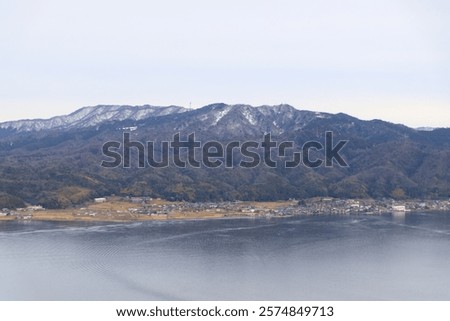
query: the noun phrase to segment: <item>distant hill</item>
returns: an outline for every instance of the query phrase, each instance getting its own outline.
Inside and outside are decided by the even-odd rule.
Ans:
[[[254,107],[245,105],[212,104],[199,109],[190,109],[174,106],[165,107],[143,106],[100,106],[83,108],[67,116],[54,117],[48,120],[24,120],[0,124],[0,207],[19,207],[25,204],[40,204],[49,208],[69,207],[93,198],[111,194],[160,197],[169,199],[192,201],[301,199],[316,196],[351,197],[433,198],[450,197],[450,129],[419,130],[379,120],[363,121],[345,114],[332,114],[300,110],[288,105]],[[262,141],[264,134],[271,133],[273,141],[294,141],[297,151],[304,142],[312,140],[323,142],[326,131],[333,131],[335,140],[349,140],[341,152],[350,167],[339,166],[311,168],[300,166],[293,168],[259,166],[255,168],[191,168],[178,168],[171,166],[164,168],[104,168],[99,165],[105,158],[102,154],[102,145],[109,140],[121,141],[124,132],[130,132],[132,139],[140,142],[170,140],[178,132],[183,140],[192,132],[203,142],[214,140],[225,144],[231,141]],[[132,154],[136,165],[136,153]],[[238,157],[236,163],[243,159]]]

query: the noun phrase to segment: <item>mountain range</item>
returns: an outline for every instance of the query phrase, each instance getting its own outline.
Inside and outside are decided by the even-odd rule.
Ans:
[[[289,105],[266,106],[232,105],[217,103],[193,110],[177,106],[159,107],[147,105],[141,106],[98,106],[82,108],[67,116],[60,116],[45,120],[25,120],[0,123],[0,207],[20,207],[26,204],[39,204],[49,208],[63,208],[77,205],[97,197],[114,194],[119,195],[160,197],[172,200],[199,201],[299,199],[318,196],[327,196],[347,198],[450,198],[450,128],[420,130],[379,120],[365,121],[342,113],[336,114],[299,110]],[[294,149],[300,150],[303,143],[310,141],[324,142],[325,132],[333,132],[335,140],[349,141],[341,152],[349,167],[339,166],[311,168],[305,166],[269,168],[263,164],[254,168],[194,168],[190,167],[144,168],[106,168],[99,166],[105,157],[102,153],[102,145],[109,141],[122,141],[124,133],[129,133],[134,141],[170,141],[176,133],[185,138],[193,132],[201,142],[214,140],[225,144],[232,141],[262,141],[265,134],[270,133],[274,141],[294,141]],[[313,153],[313,157],[320,157],[320,153]]]

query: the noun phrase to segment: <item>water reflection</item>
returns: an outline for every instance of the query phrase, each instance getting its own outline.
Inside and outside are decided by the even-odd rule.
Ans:
[[[404,224],[406,220],[406,215],[407,215],[405,211],[394,211],[392,214],[393,221],[397,222],[398,223]]]
[[[280,219],[247,219],[159,222],[120,224],[84,224],[76,223],[8,222],[0,223],[0,299],[5,300],[450,300],[450,213],[396,213],[383,216],[316,216]]]

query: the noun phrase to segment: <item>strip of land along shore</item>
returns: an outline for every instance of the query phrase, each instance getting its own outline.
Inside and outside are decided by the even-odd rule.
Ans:
[[[281,217],[301,215],[315,215],[382,214],[394,212],[403,213],[414,211],[450,211],[450,200],[403,200],[403,201],[387,199],[382,200],[364,199],[359,200],[353,199],[317,198],[302,200],[295,200],[271,202],[253,202],[249,201],[243,202],[200,202],[196,203],[180,202],[172,202],[164,200],[144,197],[111,197],[107,198],[99,198],[79,208],[49,210],[38,206],[30,206],[26,208],[12,210],[4,209],[0,211],[0,221],[23,220],[56,221],[120,222],[162,220],[203,219],[250,217]]]

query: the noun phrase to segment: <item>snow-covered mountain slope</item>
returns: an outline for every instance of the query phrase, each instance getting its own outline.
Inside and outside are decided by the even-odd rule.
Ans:
[[[98,105],[100,106],[87,107],[82,108],[66,116],[59,116],[48,119],[23,120],[0,123],[0,129],[6,129],[15,130],[20,132],[35,131],[54,129],[69,129],[84,128],[96,126],[105,122],[121,121],[126,120],[141,120],[151,117],[155,117],[184,112],[188,110],[182,107],[175,106],[161,107],[146,105],[140,106]]]
[[[170,123],[170,127],[179,130],[197,126],[207,129],[213,128],[218,131],[236,131],[243,130],[247,132],[259,132],[270,131],[277,135],[286,131],[299,129],[312,120],[318,118],[330,118],[331,114],[299,110],[289,105],[263,106],[256,107],[241,104],[233,105],[219,103],[210,105],[197,109],[188,109],[176,106],[158,107],[147,105],[139,106],[102,105],[82,108],[66,116],[59,116],[49,119],[23,120],[0,123],[0,129],[21,132],[39,131],[56,129],[64,130],[94,127],[104,123],[127,120],[138,121],[144,121],[151,118],[170,115],[177,116],[164,120]]]
[[[199,109],[193,110],[175,117],[174,122],[170,124],[171,128],[179,131],[192,130],[196,128],[200,128],[204,131],[210,129],[221,136],[230,136],[230,134],[243,135],[259,134],[266,132],[270,132],[275,135],[290,131],[301,129],[311,121],[318,118],[325,119],[330,118],[333,114],[322,113],[309,111],[299,110],[289,105],[263,106],[254,107],[249,105],[230,105],[218,103],[220,104],[212,104]]]

